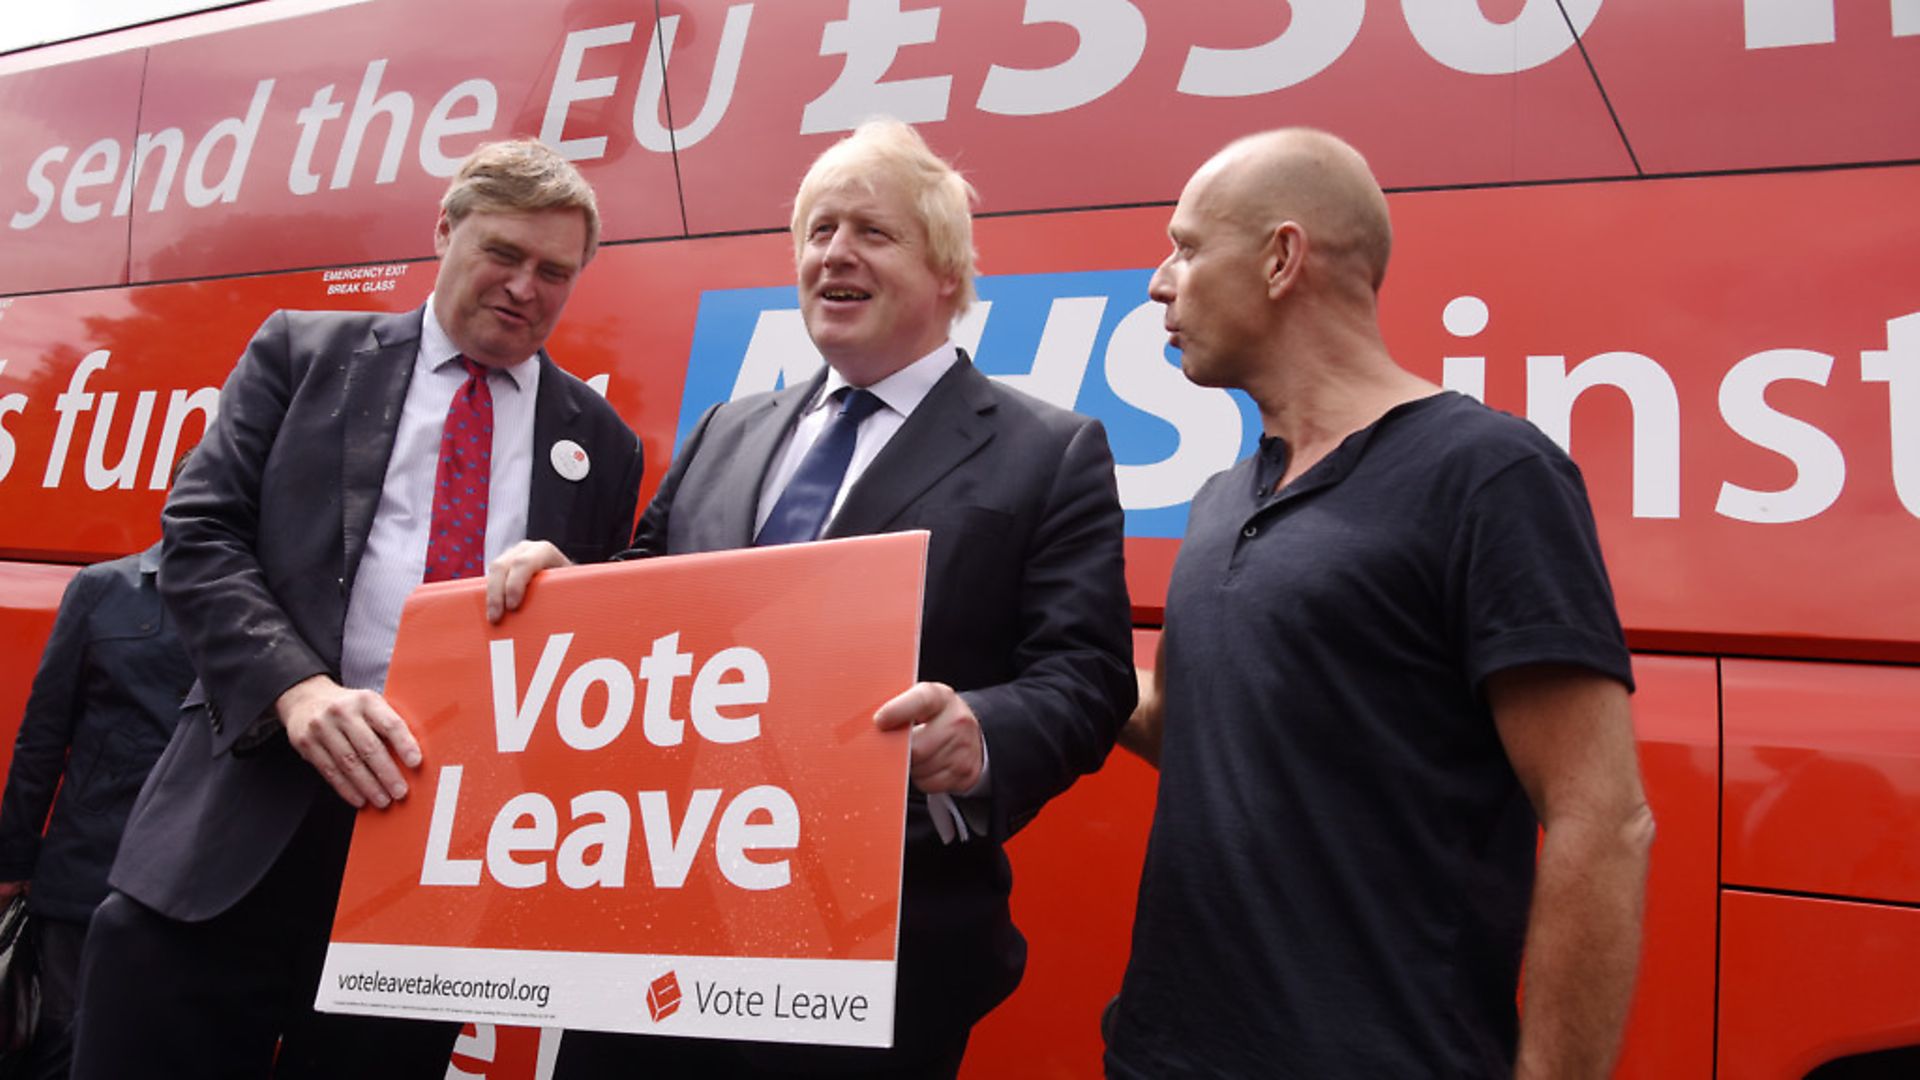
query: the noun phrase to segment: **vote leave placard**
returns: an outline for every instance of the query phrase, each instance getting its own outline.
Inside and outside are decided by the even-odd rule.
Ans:
[[[489,626],[478,580],[420,587],[406,604],[386,693],[420,738],[425,756],[409,797],[385,811],[363,810],[357,823],[316,1006],[328,1011],[710,1037],[877,1046],[891,1045],[908,746],[904,733],[877,731],[872,713],[915,679],[927,535],[919,532],[575,568],[540,575],[520,610]]]

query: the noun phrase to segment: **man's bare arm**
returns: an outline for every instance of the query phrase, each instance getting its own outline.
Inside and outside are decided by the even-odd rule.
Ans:
[[[1626,688],[1611,679],[1576,667],[1539,665],[1499,672],[1487,680],[1487,692],[1502,743],[1544,827],[1525,947],[1521,1034],[1515,1073],[1516,1079],[1610,1077],[1620,1046],[1638,962],[1646,874],[1654,827],[1640,782]]]

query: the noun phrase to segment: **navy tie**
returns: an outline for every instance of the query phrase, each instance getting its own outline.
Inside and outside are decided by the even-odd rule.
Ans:
[[[883,403],[866,389],[844,387],[833,395],[839,399],[838,412],[830,419],[786,485],[754,541],[760,546],[815,540],[823,530],[850,463],[861,423]]]

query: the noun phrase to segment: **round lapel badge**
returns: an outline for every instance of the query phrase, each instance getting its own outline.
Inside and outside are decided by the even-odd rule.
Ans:
[[[575,482],[584,481],[590,470],[590,462],[586,451],[577,443],[569,439],[561,439],[553,445],[550,455],[550,461],[555,471],[564,479]]]

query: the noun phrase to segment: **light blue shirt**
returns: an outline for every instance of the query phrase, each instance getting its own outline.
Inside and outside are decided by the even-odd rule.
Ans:
[[[423,579],[442,429],[453,396],[468,378],[464,367],[454,362],[460,352],[436,319],[431,296],[425,307],[421,338],[372,526],[354,581],[345,617],[341,681],[349,688],[383,690],[404,600]],[[535,407],[540,373],[537,358],[532,357],[494,371],[487,382],[493,399],[494,426],[490,464],[485,556],[489,562],[526,535]]]

